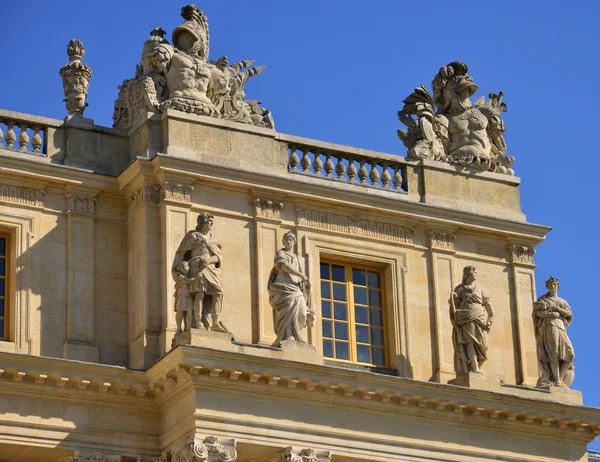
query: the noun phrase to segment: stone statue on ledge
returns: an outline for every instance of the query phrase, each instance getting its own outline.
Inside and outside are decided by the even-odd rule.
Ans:
[[[511,165],[515,158],[507,155],[505,142],[503,136],[506,129],[500,115],[507,110],[506,104],[502,102],[503,93],[496,94],[490,93],[487,103],[482,97],[473,104],[469,99],[478,89],[471,76],[467,75],[468,67],[465,63],[455,61],[441,68],[432,83],[433,98],[424,85],[418,88],[404,100],[404,107],[398,114],[399,119],[409,130],[398,129],[398,135],[409,150],[407,155],[408,159],[431,159],[504,174],[515,175]]]
[[[306,343],[300,333],[307,325],[312,323],[316,316],[315,312],[309,309],[309,297],[310,283],[307,277],[303,272],[299,259],[293,252],[296,241],[295,235],[291,232],[287,232],[283,238],[284,248],[277,251],[274,261],[274,266],[270,274],[268,284],[269,300],[274,312],[275,329],[277,337],[272,346],[279,346],[284,341],[291,341]]]
[[[481,373],[480,367],[487,358],[488,342],[488,334],[492,324],[493,312],[490,300],[476,285],[477,272],[475,266],[466,266],[463,271],[462,283],[456,287],[450,298],[450,318],[453,328],[454,366],[457,376],[471,372]]]
[[[181,329],[182,313],[189,311],[189,297],[193,297],[191,326],[188,321],[190,316],[186,314],[185,330],[189,331],[190,327],[220,332],[228,332],[220,319],[223,296],[221,281],[222,254],[220,245],[211,232],[214,216],[208,213],[201,213],[198,217],[196,230],[189,231],[185,236],[176,252],[175,258],[172,266],[172,276],[176,283],[176,300],[175,307],[177,311],[178,323],[178,333]],[[181,265],[184,261],[188,265]]]
[[[151,37],[145,42],[140,63],[137,67],[135,77],[125,81],[121,85],[113,116],[113,127],[125,130],[130,129],[142,109],[160,113],[169,108],[188,113],[220,118],[274,129],[274,123],[269,111],[263,108],[256,109],[257,100],[245,101],[244,89],[249,77],[260,74],[266,66],[249,67],[255,61],[245,60],[230,66],[226,56],[209,63],[209,32],[207,18],[199,8],[194,5],[188,5],[182,8],[182,15],[185,21],[174,29],[172,36],[172,46],[164,37],[165,31],[156,27],[151,33]]]
[[[92,76],[92,72],[91,68],[82,62],[82,60],[86,50],[81,41],[73,39],[68,44],[67,51],[69,58],[69,63],[61,67],[60,72],[63,82],[66,107],[69,115],[70,116],[77,114],[81,116],[88,105],[86,101],[89,85],[89,81]]]
[[[551,276],[546,282],[547,293],[535,301],[533,314],[539,362],[542,374],[537,383],[538,387],[556,386],[561,387],[569,387],[574,379],[574,350],[566,331],[566,327],[572,323],[572,311],[567,301],[558,296],[559,280]]]

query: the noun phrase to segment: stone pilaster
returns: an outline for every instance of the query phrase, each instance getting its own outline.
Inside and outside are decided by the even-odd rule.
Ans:
[[[167,460],[174,460],[182,462],[235,462],[237,459],[237,445],[235,439],[220,439],[214,436],[210,436],[203,438],[196,435],[190,435],[179,440],[175,443],[167,450],[165,455]]]
[[[94,342],[94,245],[95,197],[86,193],[68,192],[65,196],[66,201],[67,219],[67,305],[66,327],[67,337],[63,344],[62,353],[64,358],[98,363],[99,357],[98,349]]]

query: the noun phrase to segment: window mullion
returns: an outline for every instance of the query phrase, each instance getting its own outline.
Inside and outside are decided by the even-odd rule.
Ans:
[[[356,344],[356,329],[354,311],[354,288],[352,280],[352,268],[350,265],[346,265],[347,294],[348,304],[349,336],[350,358],[353,363],[357,363]]]

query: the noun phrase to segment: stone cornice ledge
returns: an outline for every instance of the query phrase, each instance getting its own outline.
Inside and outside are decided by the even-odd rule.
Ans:
[[[378,412],[400,413],[447,422],[459,421],[461,425],[498,425],[503,422],[503,429],[521,434],[526,433],[544,438],[549,437],[551,432],[560,432],[560,438],[590,442],[600,434],[600,409],[547,400],[410,379],[331,367],[222,351],[196,346],[179,346],[147,371],[151,387],[175,393],[178,383],[190,383],[181,379],[187,375],[195,382],[202,382],[202,388],[213,387],[224,392],[229,388],[237,394],[246,391],[242,388],[247,386],[247,393],[256,396],[263,390],[265,395],[273,396],[273,389],[277,389],[277,396],[286,399],[306,401],[305,393],[312,393],[311,402],[369,409]]]

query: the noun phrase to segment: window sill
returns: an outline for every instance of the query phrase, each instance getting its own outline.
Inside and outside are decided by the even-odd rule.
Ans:
[[[16,346],[15,342],[8,341],[4,341],[0,340],[0,352],[4,352],[15,353],[16,351]]]

